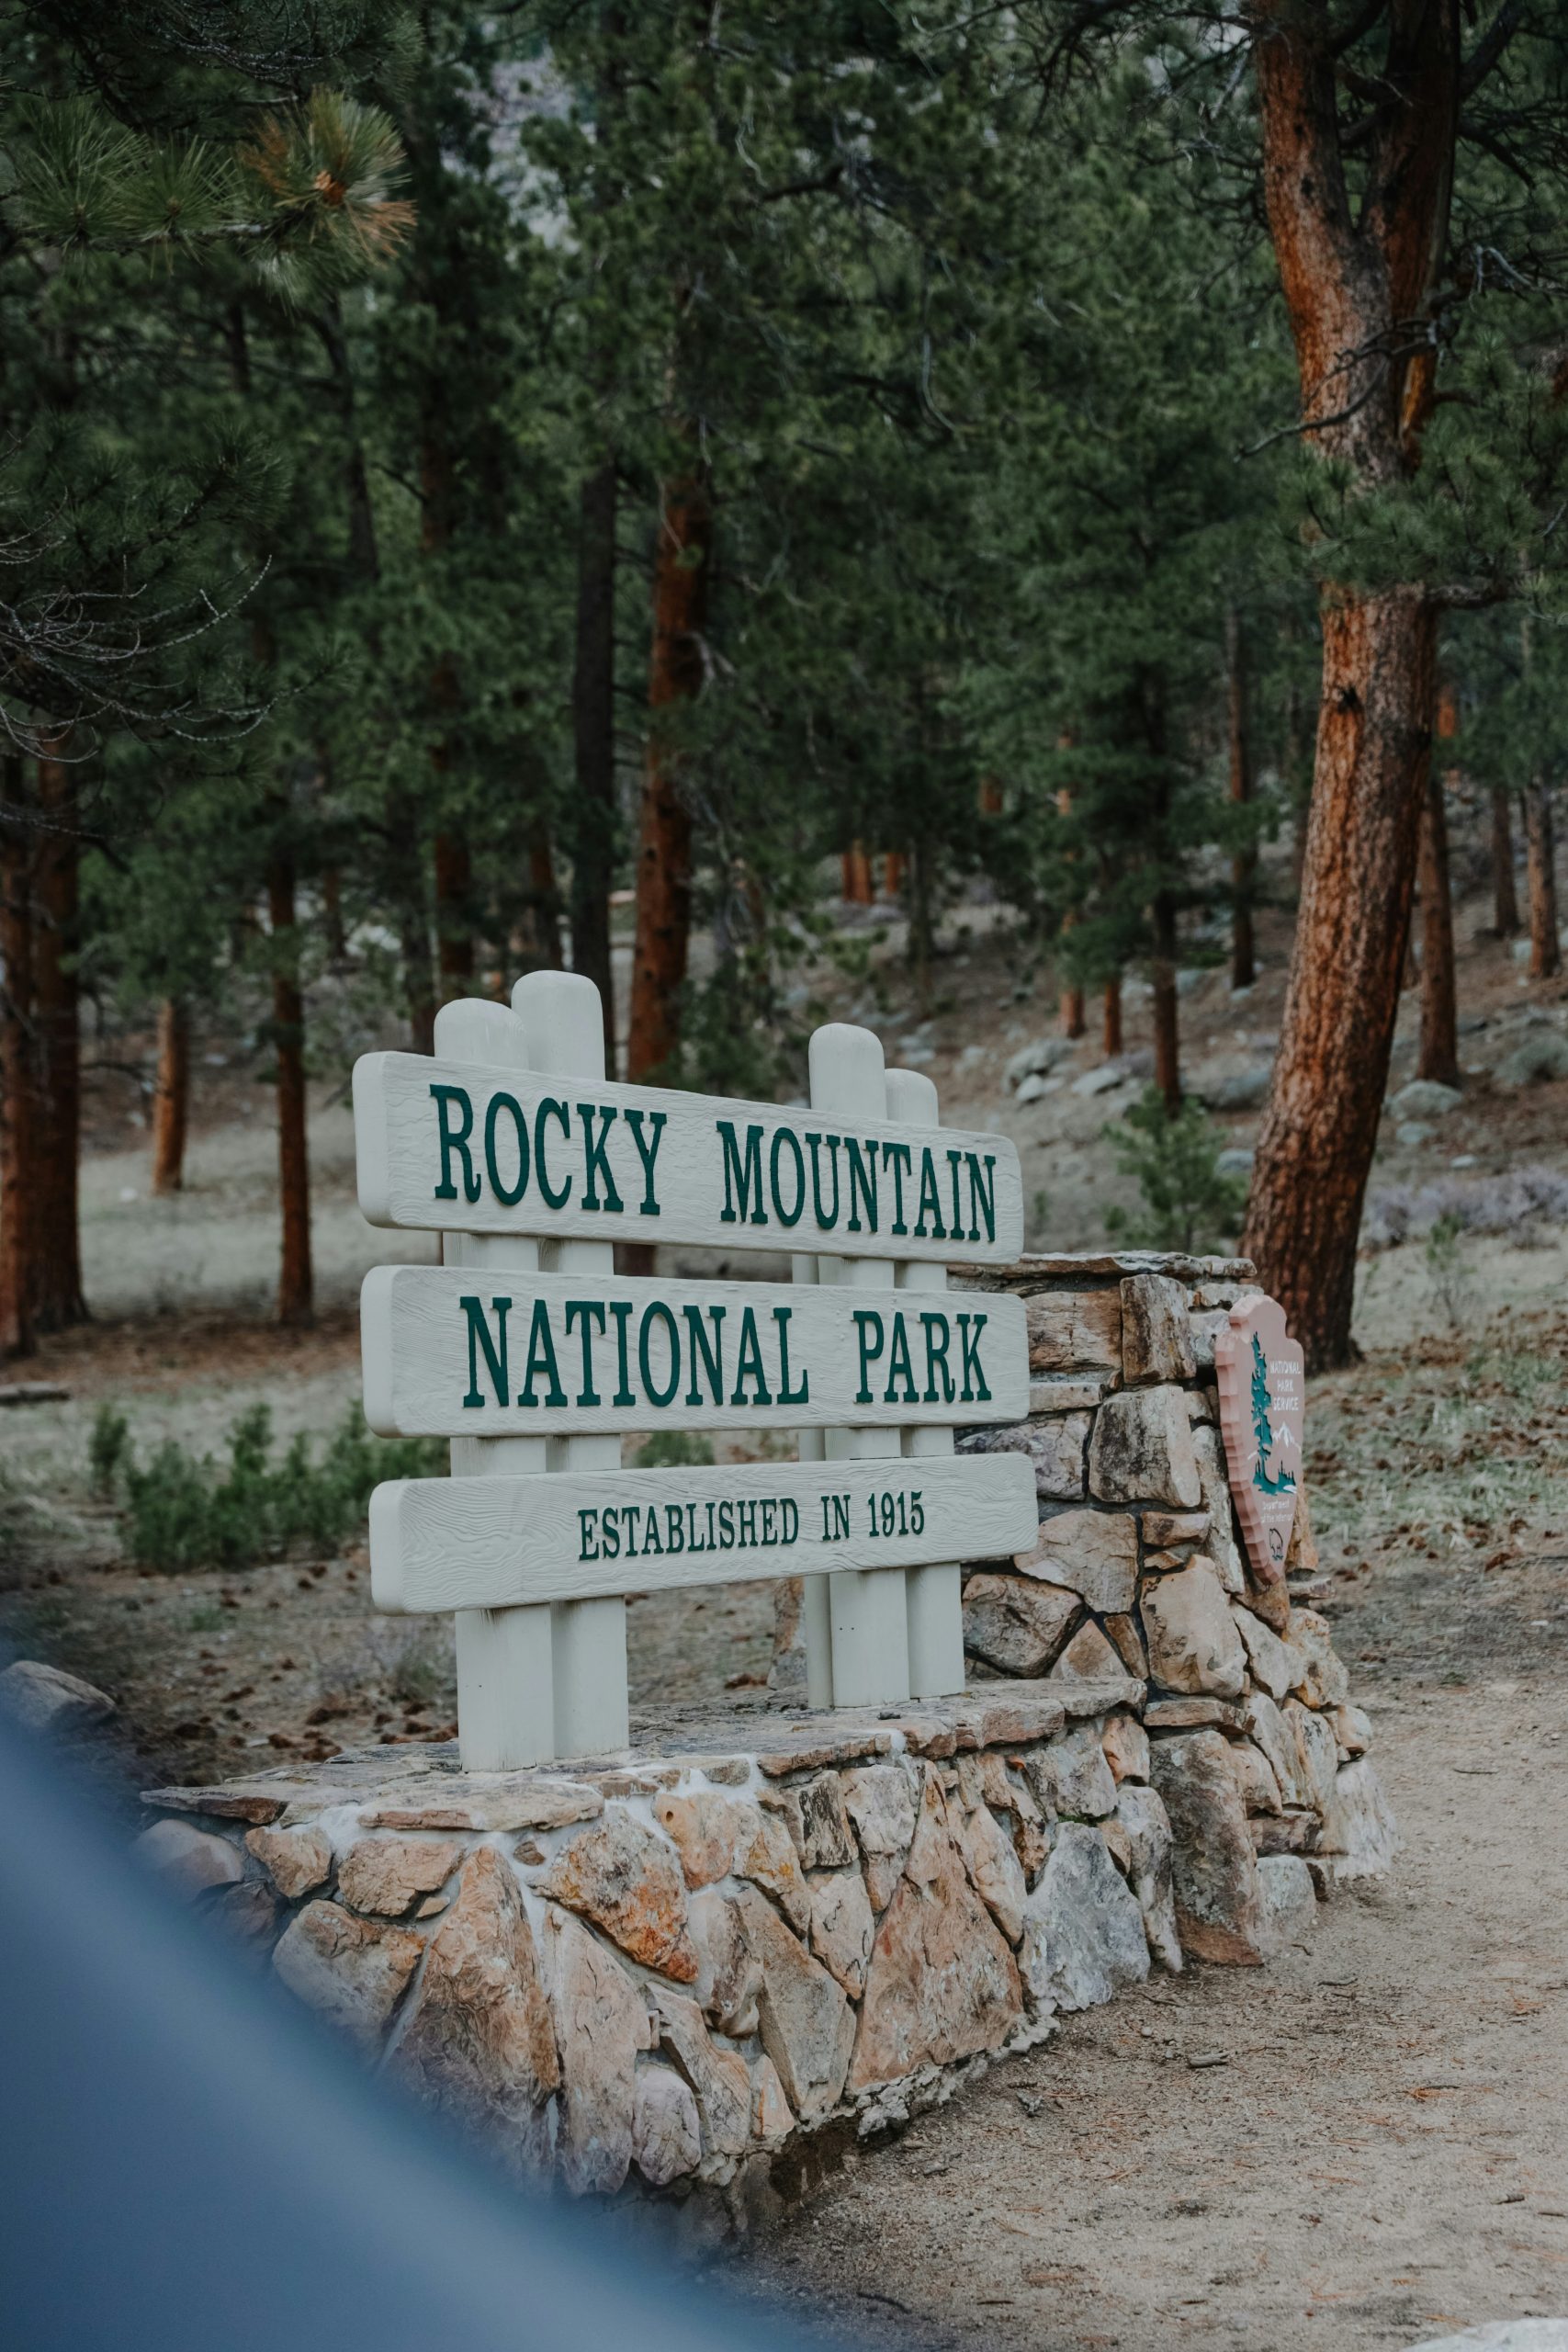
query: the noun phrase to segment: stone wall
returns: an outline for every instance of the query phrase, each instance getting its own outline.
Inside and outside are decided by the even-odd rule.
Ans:
[[[968,1573],[964,1605],[973,1687],[961,1698],[888,1710],[810,1713],[790,1700],[798,1660],[786,1593],[775,1691],[765,1708],[639,1721],[630,1755],[525,1774],[464,1775],[454,1747],[398,1746],[214,1789],[156,1792],[142,1849],[193,1900],[226,1917],[296,1994],[434,2101],[476,2120],[518,2174],[604,2195],[633,2183],[683,2198],[703,2183],[737,2203],[825,2125],[874,2132],[942,2098],[995,2053],[1043,2039],[1053,2019],[1188,1958],[1250,1965],[1312,1929],[1315,1903],[1336,1879],[1385,1869],[1393,1834],[1365,1751],[1370,1734],[1312,1598],[1310,1532],[1297,1540],[1287,1587],[1254,1589],[1236,1538],[1214,1416],[1213,1329],[1250,1270],[1213,1261],[1032,1259],[999,1278],[1027,1298],[1035,1382],[1028,1421],[967,1442],[1028,1452],[1042,1498],[1039,1544],[1012,1565]]]

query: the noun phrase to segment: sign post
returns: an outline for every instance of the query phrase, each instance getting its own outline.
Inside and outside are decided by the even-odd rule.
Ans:
[[[939,1129],[935,1089],[916,1072],[886,1072],[873,1032],[833,1023],[813,1035],[809,1112],[608,1082],[597,989],[581,976],[538,972],[518,982],[511,1008],[470,999],[442,1009],[434,1057],[368,1055],[354,1073],[361,1207],[372,1221],[442,1231],[443,1265],[375,1269],[362,1295],[366,1415],[379,1431],[448,1435],[454,1478],[392,1482],[371,1498],[372,1586],[378,1607],[456,1612],[461,1749],[468,1769],[497,1770],[623,1747],[626,1740],[626,1590],[794,1575],[805,1577],[811,1703],[887,1703],[963,1688],[959,1561],[1027,1549],[1036,1533],[1032,1475],[1021,1456],[954,1456],[953,1424],[1021,1419],[1027,1408],[1027,1341],[1019,1301],[946,1294],[949,1255],[1004,1262],[1021,1249],[1021,1176],[1006,1139]],[[795,1283],[616,1278],[615,1238],[792,1250]],[[800,1459],[696,1470],[622,1470],[621,1434],[663,1428],[795,1431]]]

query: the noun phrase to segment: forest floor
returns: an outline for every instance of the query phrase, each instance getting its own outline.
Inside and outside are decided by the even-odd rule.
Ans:
[[[1337,1639],[1378,1729],[1377,1756],[1407,1841],[1393,1882],[1326,1905],[1315,1944],[1252,1976],[1200,1968],[1080,2019],[893,2143],[868,2149],[733,2266],[742,2283],[870,2341],[1292,2347],[1355,2352],[1511,2312],[1568,2310],[1568,1840],[1562,1828],[1568,1743],[1568,1410],[1562,1402],[1568,1230],[1540,1207],[1568,1168],[1568,1081],[1508,1092],[1490,1074],[1529,1029],[1568,1020],[1562,984],[1529,984],[1468,901],[1459,918],[1465,1102],[1416,1138],[1385,1119],[1368,1227],[1416,1237],[1363,1256],[1358,1291],[1359,1366],[1312,1386],[1307,1461]],[[348,1110],[325,1083],[313,1104],[314,1227],[322,1313],[310,1333],[282,1334],[265,1320],[277,1245],[270,1102],[261,1062],[231,1041],[206,1040],[184,1195],[150,1202],[133,1070],[146,1042],[118,1038],[98,1057],[84,1184],[85,1279],[96,1318],[10,1375],[61,1382],[64,1399],[0,1411],[0,1644],[59,1660],[114,1694],[127,1784],[207,1778],[363,1740],[441,1737],[453,1709],[449,1629],[375,1617],[362,1546],[231,1572],[139,1570],[123,1557],[117,1510],[93,1496],[87,1446],[99,1406],[123,1410],[142,1459],[166,1436],[215,1454],[238,1414],[265,1402],[282,1439],[338,1425],[359,1390],[354,1294],[367,1265],[429,1244],[366,1228],[354,1203]],[[879,1027],[890,1052],[936,1078],[945,1115],[1013,1134],[1024,1157],[1033,1248],[1097,1245],[1107,1199],[1132,1200],[1104,1133],[1141,1086],[1147,1002],[1128,1001],[1128,1069],[1099,1095],[1074,1090],[1100,1059],[1091,1036],[1051,1094],[1021,1107],[1003,1085],[1008,1057],[1055,1025],[1043,992],[1015,997],[1012,946],[993,910],[979,906],[954,929],[924,1007],[900,970],[897,919],[845,912],[867,954],[825,1009]],[[632,1601],[634,1698],[755,1697],[772,1650],[769,1589],[721,1587]],[[1186,1065],[1209,1085],[1266,1068],[1283,989],[1285,933],[1266,922],[1260,979],[1239,1003],[1219,970],[1194,973],[1181,1000]],[[1457,1199],[1484,1225],[1434,1249],[1420,1227]],[[1391,1091],[1410,1073],[1416,1002],[1410,994]],[[1257,1113],[1224,1114],[1226,1143],[1249,1148]]]

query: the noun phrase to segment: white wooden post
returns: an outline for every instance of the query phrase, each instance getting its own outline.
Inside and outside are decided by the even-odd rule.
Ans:
[[[566,1758],[625,1748],[630,1737],[625,1600],[614,1596],[552,1605],[555,1753]],[[513,989],[513,1006],[526,1034],[530,1067],[568,1079],[602,1082],[606,1077],[602,1005],[598,989],[586,976],[540,970],[524,977]],[[547,1441],[548,1470],[619,1469],[622,1442],[617,1435],[591,1434]],[[606,1276],[614,1273],[614,1244],[573,1239],[541,1245],[540,1270]]]
[[[903,1569],[846,1570],[821,1579],[829,1587],[831,1703],[839,1706],[901,1702],[910,1696],[905,1576]],[[874,1032],[849,1024],[830,1023],[815,1030],[809,1044],[810,1097],[813,1113],[853,1123],[885,1111],[884,1050]],[[866,1257],[849,1260],[818,1254],[818,1279],[854,1288],[890,1289],[895,1278],[894,1260]],[[897,1431],[845,1429],[825,1431],[824,1458],[829,1462],[901,1454],[901,1442]],[[848,1218],[848,1153],[840,1160],[840,1218]],[[821,1683],[820,1666],[814,1675],[807,1647],[808,1683]]]
[[[460,1749],[464,1768],[474,1770],[512,1770],[551,1759],[556,1752],[551,1608],[545,1606],[458,1610],[455,1618]],[[525,1024],[504,1006],[474,998],[449,1002],[435,1014],[434,1048],[440,1057],[484,1065],[525,1068],[529,1065]],[[512,1436],[494,1439],[457,1437],[449,1442],[453,1476],[498,1473],[536,1473],[546,1468],[546,1440]],[[539,1244],[509,1235],[452,1231],[441,1237],[444,1262],[521,1272],[538,1271]]]
[[[965,1687],[960,1566],[942,1563],[906,1571],[910,1695],[929,1698],[960,1692]],[[886,1073],[886,1105],[889,1120],[930,1130],[940,1125],[938,1097],[933,1080],[916,1071],[897,1069]],[[902,1450],[907,1458],[951,1456],[955,1449],[952,1427],[913,1426],[902,1432]],[[909,1290],[943,1291],[948,1287],[946,1268],[933,1261],[904,1261],[897,1265],[897,1285]]]
[[[834,1704],[829,1580],[818,1575],[803,1578],[802,1634],[806,1660],[807,1705],[814,1709],[830,1708]],[[798,1431],[797,1452],[800,1461],[820,1462],[825,1459],[824,1431],[814,1428]],[[790,1261],[793,1283],[815,1285],[818,1281],[818,1261],[815,1254],[793,1253]]]

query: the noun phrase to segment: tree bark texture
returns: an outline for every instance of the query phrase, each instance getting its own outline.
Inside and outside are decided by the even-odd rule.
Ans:
[[[1429,754],[1436,615],[1421,594],[1412,592],[1331,603],[1324,613],[1325,677],[1303,885],[1272,1091],[1261,1130],[1242,1250],[1258,1261],[1264,1283],[1280,1300],[1311,1364],[1342,1363],[1348,1356],[1357,1238],[1386,1084],[1411,909],[1416,839]]]
[[[466,837],[457,827],[449,827],[436,833],[434,854],[440,992],[443,1002],[469,993],[475,965],[471,894],[472,879],[471,859]]]
[[[1301,904],[1272,1093],[1258,1144],[1243,1247],[1285,1309],[1312,1369],[1348,1362],[1359,1222],[1386,1086],[1432,740],[1435,611],[1416,585],[1361,590],[1328,581],[1322,591],[1323,690]],[[1427,320],[1447,250],[1460,92],[1459,0],[1388,0],[1382,73],[1353,99],[1362,117],[1353,168],[1340,141],[1340,72],[1326,9],[1254,0],[1251,14],[1268,217],[1294,341],[1307,449],[1344,468],[1353,494],[1381,489],[1416,471],[1435,390],[1437,342],[1411,325]]]
[[[88,1319],[82,1281],[79,1230],[80,1059],[79,989],[75,961],[79,942],[79,842],[74,816],[73,772],[60,757],[41,756],[38,764],[40,827],[34,855],[32,926],[38,1112],[37,1193],[29,1273],[35,1326],[40,1332],[70,1328]]]
[[[36,1094],[33,1066],[33,1035],[30,833],[19,816],[0,808],[0,1359],[31,1354],[36,1348],[28,1274],[36,1182]],[[21,801],[20,759],[7,754],[0,770],[0,791],[14,812]]]
[[[611,907],[618,831],[615,766],[615,659],[617,475],[615,458],[609,455],[585,480],[580,492],[577,602],[572,698],[576,797],[570,847],[572,863],[570,909],[572,967],[598,986],[603,1009],[607,1070],[616,1068]]]
[[[844,901],[852,904],[871,905],[875,898],[870,856],[858,840],[841,854],[841,891]]]
[[[1246,642],[1239,614],[1233,607],[1227,617],[1228,718],[1228,781],[1230,801],[1240,809],[1250,805],[1255,796]],[[1237,990],[1252,987],[1256,978],[1254,913],[1257,865],[1257,851],[1249,841],[1237,848],[1232,858],[1232,987]]]
[[[1514,864],[1514,846],[1510,797],[1506,786],[1493,786],[1490,795],[1491,821],[1490,842],[1495,927],[1500,938],[1511,938],[1518,933],[1519,918]]]
[[[1103,994],[1103,1053],[1107,1061],[1120,1057],[1124,1049],[1122,983],[1119,976],[1109,980],[1105,985]]]
[[[296,880],[292,853],[279,846],[268,864],[268,899],[273,956],[273,1030],[276,1058],[281,1216],[281,1258],[277,1311],[279,1321],[289,1326],[308,1325],[314,1316],[304,1047],[304,1001],[298,978]]]
[[[1156,892],[1152,908],[1154,947],[1152,971],[1155,1065],[1154,1082],[1168,1112],[1174,1115],[1180,1109],[1182,1099],[1179,1059],[1179,999],[1177,983],[1178,943],[1175,903],[1168,892]]]
[[[1434,767],[1427,779],[1420,829],[1418,865],[1421,916],[1421,1012],[1417,1077],[1457,1089],[1459,1082],[1455,953],[1451,900],[1450,865],[1443,781]]]
[[[642,1080],[671,1064],[680,1046],[681,997],[687,973],[692,894],[692,818],[681,790],[681,757],[668,732],[668,718],[698,696],[704,681],[703,634],[705,623],[713,537],[712,505],[705,481],[696,472],[664,483],[655,561],[652,641],[649,691],[649,722],[641,809],[637,892],[637,918],[627,1059],[627,1079]]]
[[[151,1191],[155,1197],[183,1191],[183,1169],[187,1126],[190,1060],[188,1008],[181,999],[168,998],[159,1005],[156,1072],[153,1102]]]
[[[1562,972],[1555,866],[1554,820],[1551,788],[1544,776],[1537,775],[1524,795],[1527,846],[1527,877],[1530,944],[1528,973],[1531,978],[1554,978]]]

